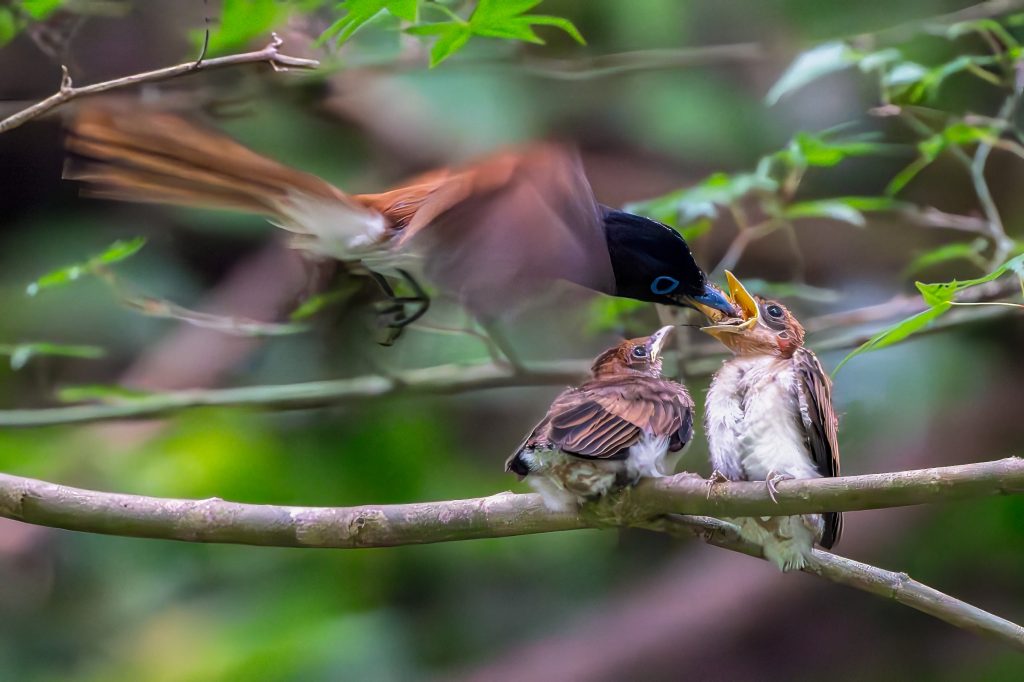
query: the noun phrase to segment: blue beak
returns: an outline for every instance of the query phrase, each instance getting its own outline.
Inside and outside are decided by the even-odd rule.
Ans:
[[[706,284],[703,293],[692,296],[692,300],[697,304],[695,307],[701,312],[707,314],[708,311],[703,308],[708,308],[721,313],[728,317],[739,317],[739,311],[737,306],[730,301],[723,292],[718,289],[714,285]]]

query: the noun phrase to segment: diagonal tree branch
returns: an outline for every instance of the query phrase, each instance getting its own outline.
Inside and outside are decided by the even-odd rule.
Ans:
[[[504,493],[484,498],[426,503],[335,508],[292,507],[233,503],[214,498],[206,500],[177,500],[97,492],[0,474],[0,516],[46,526],[124,536],[272,546],[353,548],[396,546],[613,526],[639,527],[677,535],[697,535],[713,545],[760,557],[760,548],[740,540],[732,524],[705,516],[682,516],[675,511],[718,512],[732,515],[870,508],[1020,492],[1024,492],[1024,459],[1012,458],[991,462],[877,475],[781,482],[776,506],[762,483],[717,484],[709,500],[704,480],[689,474],[646,482],[620,496],[585,507],[580,513],[548,511],[538,496]],[[997,639],[1024,651],[1024,628],[916,582],[904,574],[890,572],[818,550],[806,572],[897,601],[959,627]]]
[[[266,63],[278,71],[292,69],[311,69],[319,67],[318,61],[281,54],[278,49],[284,42],[274,33],[271,42],[261,50],[208,59],[202,59],[156,70],[127,76],[86,86],[74,87],[65,66],[58,92],[43,100],[11,115],[0,121],[0,133],[16,128],[33,119],[38,117],[67,102],[80,97],[97,94],[142,83],[161,81],[192,73],[230,66],[253,63]]]
[[[802,570],[833,582],[855,588],[903,604],[955,626],[999,641],[1019,650],[1024,650],[1024,627],[945,594],[913,579],[909,575],[885,570],[822,550],[814,549],[813,562]],[[698,536],[710,544],[756,557],[762,558],[760,547],[742,540],[733,525],[710,517],[671,515],[647,525],[649,529],[668,533],[675,536]]]

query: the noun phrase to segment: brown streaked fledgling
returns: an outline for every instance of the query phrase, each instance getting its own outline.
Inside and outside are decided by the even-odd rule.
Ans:
[[[775,301],[752,297],[733,275],[727,272],[730,294],[741,311],[741,318],[726,319],[712,311],[705,311],[716,323],[703,329],[735,354],[715,375],[707,396],[704,419],[714,477],[737,481],[765,481],[774,499],[777,481],[792,478],[834,477],[839,475],[838,420],[832,405],[830,380],[813,352],[804,347],[804,328],[787,308]],[[842,514],[832,512],[823,514],[739,519],[742,536],[763,546],[766,557],[784,571],[805,567],[814,542],[831,549],[839,540],[842,528]]]
[[[575,151],[555,143],[539,143],[503,151],[463,166],[433,170],[379,194],[349,194],[314,175],[295,170],[254,152],[226,136],[202,128],[177,115],[108,103],[83,107],[69,127],[67,146],[71,154],[64,176],[84,183],[87,194],[118,200],[223,209],[262,215],[295,235],[295,244],[321,256],[341,260],[372,276],[398,308],[389,324],[399,330],[425,313],[429,300],[417,281],[424,278],[486,320],[515,307],[559,279],[606,294],[675,306],[705,305],[731,315],[733,309],[720,292],[710,286],[681,235],[662,223],[600,204],[595,197]],[[416,294],[407,298],[396,297],[388,281],[405,281]]]
[[[506,470],[525,478],[541,495],[549,508],[557,510],[573,509],[582,502],[602,496],[616,489],[632,485],[642,478],[670,476],[693,435],[693,402],[684,385],[662,377],[661,351],[674,326],[665,326],[650,336],[625,341],[599,355],[592,366],[590,379],[578,387],[568,389],[556,397],[546,415],[506,463]]]

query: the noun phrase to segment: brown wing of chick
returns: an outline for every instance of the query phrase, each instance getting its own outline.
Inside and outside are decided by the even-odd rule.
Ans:
[[[797,370],[797,382],[801,421],[808,447],[819,473],[824,477],[836,477],[840,472],[838,437],[838,420],[832,405],[830,380],[814,353],[801,347],[793,356]],[[820,544],[827,549],[832,547],[840,538],[842,530],[842,514],[837,512],[824,513],[825,527]]]
[[[479,313],[495,315],[524,300],[559,278],[610,294],[614,289],[614,279],[602,222],[602,213],[575,153],[555,144],[539,144],[495,155],[464,169],[430,174],[415,184],[382,194],[359,198],[394,220],[403,229],[395,247],[423,258],[423,271],[431,281],[455,295]]]
[[[662,381],[647,381],[634,379],[610,383],[590,383],[573,394],[564,394],[552,404],[548,414],[550,440],[562,450],[583,457],[610,459],[626,457],[628,448],[640,440],[644,433],[652,433],[669,439],[672,450],[681,449],[692,437],[692,401],[682,388]]]

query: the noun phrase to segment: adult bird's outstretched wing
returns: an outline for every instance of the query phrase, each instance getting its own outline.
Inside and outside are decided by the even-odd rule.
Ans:
[[[424,274],[443,290],[463,300],[478,312],[497,314],[543,290],[553,280],[562,279],[611,294],[615,285],[599,207],[575,152],[560,145],[541,143],[500,152],[465,166],[433,170],[380,194],[350,195],[319,178],[264,157],[224,135],[205,129],[177,115],[122,104],[103,103],[83,107],[70,126],[67,145],[72,154],[64,175],[85,182],[87,193],[120,200],[227,209],[266,215],[273,223],[299,234],[301,247],[344,260],[362,260],[367,267],[385,272],[399,265]]]

